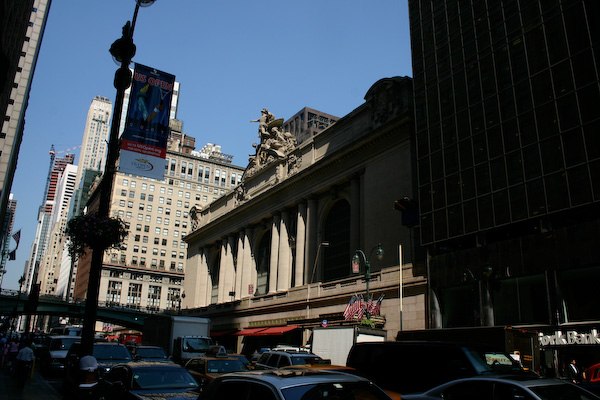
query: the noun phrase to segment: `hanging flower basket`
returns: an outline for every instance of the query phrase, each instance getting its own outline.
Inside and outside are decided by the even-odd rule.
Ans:
[[[101,217],[94,213],[90,213],[70,219],[67,225],[65,233],[70,239],[69,248],[69,252],[73,255],[80,255],[84,253],[86,247],[96,250],[104,250],[112,247],[117,249],[129,233],[124,221],[119,218]]]

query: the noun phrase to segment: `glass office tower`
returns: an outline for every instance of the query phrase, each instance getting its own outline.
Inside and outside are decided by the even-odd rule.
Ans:
[[[421,243],[428,247],[431,293],[428,318],[430,327],[537,324],[550,325],[600,321],[600,308],[592,306],[600,277],[600,253],[595,250],[600,243],[600,97],[598,73],[600,60],[600,3],[596,0],[409,0],[414,81]]]

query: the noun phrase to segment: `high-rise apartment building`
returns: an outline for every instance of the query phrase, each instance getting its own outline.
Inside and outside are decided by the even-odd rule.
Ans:
[[[25,282],[24,288],[28,291],[32,283],[36,283],[40,263],[46,251],[51,230],[53,226],[52,219],[53,212],[57,203],[57,190],[60,181],[67,166],[74,164],[75,154],[67,154],[63,157],[57,157],[52,149],[50,152],[50,165],[42,204],[39,209],[38,216],[38,223],[35,238],[31,250],[29,261],[24,270]]]
[[[428,246],[431,295],[428,319],[430,326],[438,328],[489,325],[535,325],[548,327],[546,334],[559,326],[565,331],[576,322],[580,333],[600,327],[600,311],[593,305],[600,275],[600,256],[594,250],[600,240],[600,92],[599,82],[600,4],[592,0],[557,0],[449,1],[409,0],[414,81],[421,243]]]
[[[49,223],[50,225],[50,233],[48,239],[48,246],[40,262],[37,281],[40,285],[40,293],[50,295],[56,294],[59,275],[62,271],[61,267],[62,255],[66,242],[64,234],[69,214],[69,205],[72,197],[75,191],[75,184],[78,167],[75,165],[69,164],[66,165],[57,185],[54,205]],[[66,272],[68,275],[68,266]]]
[[[79,184],[83,170],[90,169],[103,171],[107,155],[112,113],[112,103],[108,98],[100,96],[96,96],[92,101],[88,112],[78,162],[77,164],[79,168],[77,183]]]
[[[124,219],[129,228],[129,235],[119,250],[109,249],[105,255],[99,291],[99,302],[148,310],[173,309],[179,307],[183,294],[183,283],[187,253],[186,243],[181,238],[191,231],[190,214],[191,208],[201,209],[234,188],[240,180],[245,168],[232,165],[230,160],[225,162],[223,157],[205,157],[193,152],[189,154],[178,151],[168,150],[164,181],[160,181],[121,173],[116,174],[111,203],[110,215]],[[74,298],[85,298],[87,287],[87,277],[89,269],[89,258],[83,257],[79,259]]]
[[[22,139],[29,94],[39,51],[51,2],[50,0],[25,0],[21,1],[2,1],[2,12],[0,12],[0,52],[2,56],[2,64],[0,68],[0,137],[0,227],[5,219],[10,193],[15,172]]]

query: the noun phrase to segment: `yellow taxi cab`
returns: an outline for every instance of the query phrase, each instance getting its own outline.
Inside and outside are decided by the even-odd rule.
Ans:
[[[224,374],[232,372],[238,372],[249,371],[249,369],[239,358],[233,357],[228,355],[222,346],[215,346],[204,356],[191,358],[185,365],[185,367],[199,384],[202,387],[215,378]]]

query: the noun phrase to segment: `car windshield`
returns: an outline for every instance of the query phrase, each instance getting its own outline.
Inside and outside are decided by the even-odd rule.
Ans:
[[[499,352],[475,350],[470,350],[471,355],[484,367],[486,371],[493,372],[501,372],[505,373],[510,372],[516,372],[523,371],[523,367],[508,354],[503,352]]]
[[[183,343],[183,347],[184,351],[189,352],[207,352],[212,344],[213,343],[209,340],[201,338],[184,338]]]
[[[138,356],[142,358],[152,358],[163,359],[168,357],[162,348],[136,348],[135,352],[136,356]]]
[[[314,355],[305,355],[301,356],[292,356],[291,359],[292,365],[296,365],[313,364],[321,363],[322,359],[318,356]]]
[[[163,368],[151,367],[149,368],[136,368],[133,372],[133,388],[140,390],[174,389],[188,389],[192,390],[198,387],[197,383],[187,370],[180,368]]]
[[[529,388],[543,400],[561,400],[565,399],[572,400],[596,400],[598,397],[574,385],[566,384],[559,384],[555,385],[549,385],[533,387]]]
[[[207,363],[207,373],[222,373],[244,371],[248,371],[248,369],[240,360],[236,359],[229,359],[225,360],[209,360]]]
[[[389,400],[389,397],[377,387],[367,382],[355,382],[351,383],[343,382],[332,382],[326,383],[303,385],[282,389],[285,400],[349,400],[353,399],[370,400]]]
[[[108,346],[100,345],[102,346],[95,345],[93,349],[93,355],[98,361],[113,360],[132,360],[132,357],[126,347],[122,346],[114,346],[110,345]]]
[[[76,337],[72,337],[74,338],[68,338],[54,339],[50,341],[49,349],[50,351],[67,350],[72,346],[72,344],[80,340],[80,338]]]

